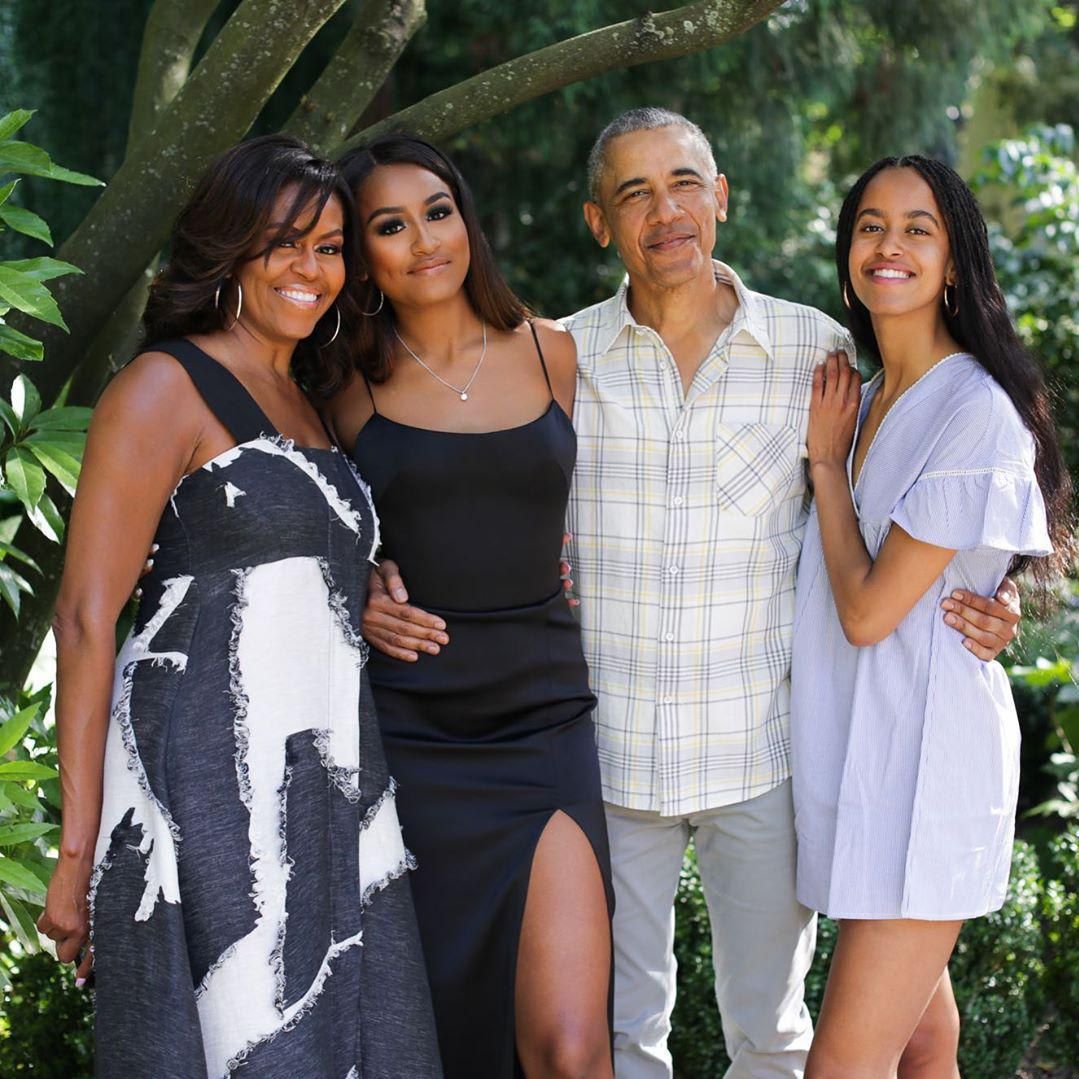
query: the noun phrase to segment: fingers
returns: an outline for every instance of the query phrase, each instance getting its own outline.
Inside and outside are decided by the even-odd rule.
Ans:
[[[81,988],[85,986],[88,980],[92,976],[94,963],[94,956],[93,947],[87,942],[82,954],[82,958],[78,963],[75,971],[76,977],[75,983],[77,987]]]
[[[406,589],[398,566],[393,560],[385,559],[380,566],[383,582],[391,597],[398,603],[406,603],[408,599],[408,593]]]
[[[1009,577],[1005,577],[997,591],[996,596],[997,601],[1005,606],[1015,616],[1017,620],[1021,618],[1021,606],[1017,584]]]
[[[396,603],[384,593],[369,595],[363,618],[363,637],[374,647],[385,654],[397,659],[412,662],[418,659],[421,652],[435,656],[449,641],[444,620],[419,608]]]
[[[987,661],[995,659],[1011,642],[1017,634],[1018,613],[994,599],[986,598],[964,590],[956,590],[940,604],[945,611],[944,620],[949,627],[964,635],[963,645],[981,659]]]

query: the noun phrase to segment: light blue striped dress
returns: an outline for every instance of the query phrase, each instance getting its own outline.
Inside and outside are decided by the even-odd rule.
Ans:
[[[958,586],[992,596],[1015,553],[1044,554],[1050,550],[1044,503],[1034,474],[1034,441],[1002,388],[969,354],[953,354],[933,367],[895,402],[870,445],[854,493],[862,534],[871,557],[877,556],[893,520],[918,540],[958,550],[944,572],[887,639],[860,649],[847,643],[832,599],[815,507],[809,521],[799,567],[792,665],[792,761],[798,847],[797,892],[803,904],[835,918],[959,919],[982,915],[1003,905],[1009,872],[1019,771],[1019,729],[1006,675],[998,663],[983,663],[963,647],[961,635],[944,624],[939,602]],[[863,388],[859,426],[883,376],[879,374]]]

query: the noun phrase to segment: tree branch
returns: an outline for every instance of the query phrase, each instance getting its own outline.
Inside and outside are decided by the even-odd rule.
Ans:
[[[436,141],[564,86],[616,69],[687,55],[713,48],[745,32],[780,6],[782,0],[701,0],[661,14],[649,14],[553,44],[503,64],[427,98],[358,133],[334,151],[338,155],[384,132],[405,129]]]
[[[42,335],[47,359],[35,367],[34,380],[46,402],[54,398],[82,358],[85,340],[93,338],[164,242],[178,210],[208,161],[243,135],[306,44],[345,0],[244,0],[150,134],[135,145],[97,203],[58,254],[86,271],[85,275],[59,278],[53,291],[70,327],[70,336],[49,326]],[[10,380],[19,368],[14,363],[4,372]]]
[[[346,138],[384,81],[405,47],[426,20],[425,0],[368,0],[361,8],[352,27],[322,74],[304,97],[282,130],[304,140],[322,154]]]

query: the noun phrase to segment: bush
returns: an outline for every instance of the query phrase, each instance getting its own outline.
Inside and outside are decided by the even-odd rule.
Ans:
[[[22,958],[3,996],[4,1036],[0,1038],[0,1076],[33,1076],[42,1079],[90,1079],[93,1073],[92,1010],[90,994],[74,987],[70,966],[62,966],[48,954],[39,952]]]
[[[1045,1050],[1063,1060],[1079,1061],[1079,824],[1072,824],[1069,829],[1051,842],[1048,854],[1048,868],[1052,878],[1045,888],[1046,958],[1046,989],[1050,1004],[1056,1014],[1046,1039]]]
[[[1016,841],[1008,899],[1002,911],[966,923],[950,967],[962,1021],[960,1068],[965,1079],[999,1079],[1014,1075],[1024,1053],[1035,1036],[1044,1010],[1042,905],[1043,891],[1036,855],[1030,844]],[[719,1079],[728,1065],[714,996],[711,940],[707,910],[692,850],[684,863],[676,907],[676,955],[679,964],[678,995],[670,1044],[678,1079]],[[1079,1030],[1079,1009],[1079,851],[1079,829],[1073,829],[1054,846],[1062,880],[1054,883],[1052,894],[1058,897],[1053,966],[1058,1010]],[[837,933],[836,923],[824,918],[819,919],[816,957],[806,982],[806,1000],[814,1019],[818,1014]]]

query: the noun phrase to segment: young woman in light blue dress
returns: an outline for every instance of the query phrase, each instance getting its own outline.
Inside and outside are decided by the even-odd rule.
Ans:
[[[834,355],[815,374],[807,442],[815,501],[800,562],[793,659],[792,745],[800,901],[842,923],[806,1079],[957,1079],[958,1018],[946,967],[963,921],[1001,907],[1008,881],[1019,770],[1019,731],[1007,679],[998,663],[982,663],[939,621],[938,606],[957,588],[991,595],[1005,575],[1030,567],[1042,584],[1060,568],[1069,551],[1069,481],[1061,459],[1041,373],[1016,336],[993,272],[983,217],[971,192],[952,169],[930,159],[910,157],[880,161],[859,179],[843,204],[838,227],[837,266],[853,334],[860,348],[881,358],[882,370],[860,391],[856,372]]]

